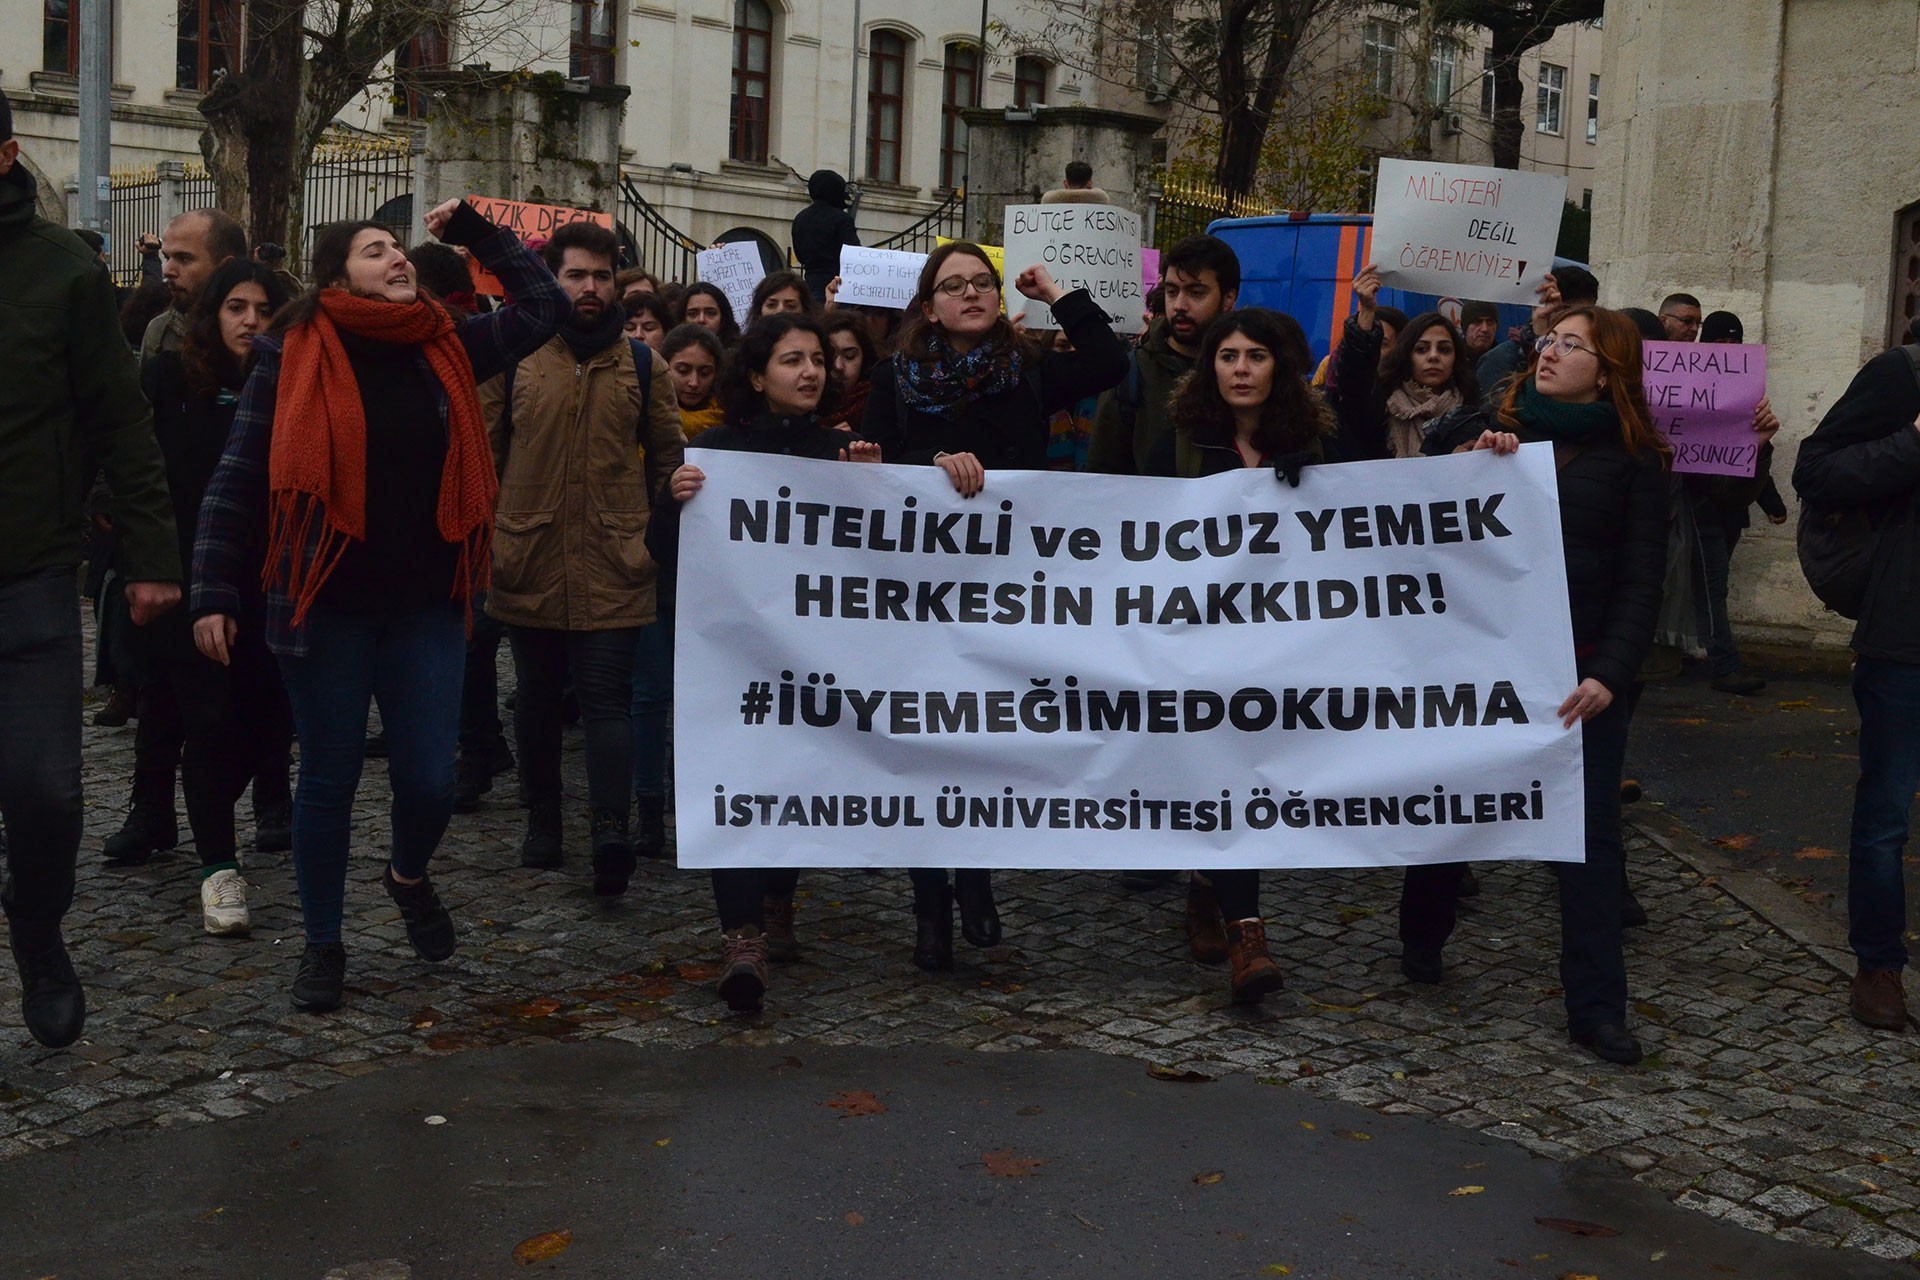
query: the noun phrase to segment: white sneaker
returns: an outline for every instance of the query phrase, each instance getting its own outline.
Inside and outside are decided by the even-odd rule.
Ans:
[[[246,883],[238,870],[223,869],[204,879],[201,888],[204,930],[209,934],[217,936],[247,935],[251,927],[246,898]]]

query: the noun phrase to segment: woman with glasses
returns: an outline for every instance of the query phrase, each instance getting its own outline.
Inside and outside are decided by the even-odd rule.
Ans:
[[[1342,453],[1349,460],[1417,457],[1422,453],[1424,425],[1456,408],[1478,406],[1482,395],[1460,331],[1440,312],[1423,313],[1401,327],[1397,336],[1390,338],[1378,317],[1377,298],[1381,283],[1377,268],[1370,263],[1352,280],[1357,314],[1348,318],[1341,344],[1335,349],[1331,396],[1340,426]]]
[[[1666,557],[1669,447],[1653,428],[1642,388],[1641,335],[1631,319],[1617,311],[1585,306],[1568,312],[1538,344],[1531,373],[1511,381],[1498,403],[1457,411],[1433,424],[1426,441],[1427,454],[1483,450],[1510,456],[1522,443],[1548,442],[1554,450],[1578,683],[1557,711],[1567,729],[1581,723],[1585,798],[1584,862],[1556,863],[1562,928],[1560,971],[1570,1038],[1609,1062],[1639,1062],[1642,1047],[1626,1026],[1627,987],[1621,924],[1624,856],[1620,834],[1620,784],[1627,734],[1627,693],[1650,648],[1663,585]],[[1455,924],[1455,891],[1464,863],[1408,867],[1401,902],[1402,972],[1412,982],[1436,984],[1443,978],[1441,951]]]
[[[990,470],[1046,468],[1051,414],[1119,383],[1126,373],[1129,356],[1104,314],[1085,290],[1063,291],[1042,265],[1026,269],[1015,282],[1023,296],[1048,304],[1073,349],[1042,351],[1001,313],[1001,279],[978,244],[959,240],[939,247],[927,259],[894,356],[875,367],[861,434],[880,446],[884,462],[939,465],[964,499],[980,495]],[[919,868],[912,870],[918,930],[913,962],[928,972],[953,968],[952,914],[957,896],[965,940],[981,948],[999,944],[1001,931],[988,870],[959,870],[950,886],[945,870]]]

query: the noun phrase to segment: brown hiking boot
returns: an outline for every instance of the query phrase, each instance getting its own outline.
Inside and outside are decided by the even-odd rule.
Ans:
[[[1852,981],[1850,1007],[1855,1019],[1870,1027],[1896,1031],[1906,1029],[1907,1013],[1901,974],[1899,969],[1882,969],[1873,971],[1860,970]]]
[[[767,958],[774,963],[790,963],[799,957],[799,948],[794,929],[795,904],[792,898],[764,897],[763,902],[764,936]]]
[[[1231,987],[1233,1002],[1241,1004],[1258,1003],[1269,993],[1279,990],[1283,984],[1283,975],[1269,955],[1264,933],[1264,922],[1256,917],[1229,923],[1226,927],[1231,965]]]
[[[1228,958],[1229,949],[1226,928],[1211,883],[1197,872],[1189,876],[1185,923],[1190,952],[1195,960],[1208,964],[1220,964]]]
[[[759,929],[749,925],[723,935],[722,972],[717,985],[718,992],[732,1011],[759,1011],[762,1006],[762,999],[767,983],[767,942]]]

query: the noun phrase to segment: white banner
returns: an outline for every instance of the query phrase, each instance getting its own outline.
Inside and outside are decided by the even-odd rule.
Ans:
[[[1534,304],[1537,288],[1551,271],[1566,194],[1566,177],[1537,172],[1384,158],[1379,161],[1373,220],[1372,252],[1384,284],[1413,292],[1499,302]]]
[[[1004,212],[1005,303],[1010,317],[1023,317],[1029,328],[1059,328],[1048,305],[1021,296],[1014,287],[1015,278],[1029,266],[1044,265],[1062,290],[1088,289],[1095,303],[1105,311],[1116,332],[1132,334],[1145,330],[1145,311],[1141,263],[1142,223],[1139,215],[1115,205],[1065,204],[1007,206]]]
[[[843,245],[840,258],[841,285],[835,301],[841,305],[859,305],[904,309],[910,306],[917,292],[918,278],[927,258],[927,254]]]
[[[716,248],[699,250],[696,263],[698,280],[718,286],[726,294],[739,327],[743,330],[749,325],[752,295],[767,273],[758,246],[750,241],[727,243]]]
[[[1488,453],[1307,468],[1297,489],[1259,468],[1193,481],[995,471],[978,497],[963,501],[940,470],[690,449],[707,482],[683,512],[676,668],[678,850],[682,867],[1331,867],[1484,859],[1580,860],[1583,848],[1580,737],[1554,714],[1576,685],[1551,449],[1531,444],[1511,458]]]

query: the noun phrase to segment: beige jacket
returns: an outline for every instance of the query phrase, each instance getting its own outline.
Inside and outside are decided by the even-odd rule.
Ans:
[[[684,444],[675,395],[665,363],[653,357],[649,414],[642,422],[642,398],[629,342],[624,339],[579,364],[562,336],[556,336],[517,366],[510,414],[506,412],[504,376],[481,385],[480,397],[501,478],[486,612],[510,625],[573,631],[609,630],[649,625],[656,620],[656,567],[644,548],[651,498],[683,459]]]

